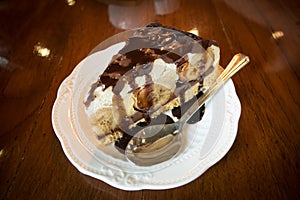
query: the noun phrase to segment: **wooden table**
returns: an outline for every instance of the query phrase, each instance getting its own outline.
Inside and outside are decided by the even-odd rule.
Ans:
[[[233,1],[212,0],[162,1],[153,0],[125,3],[121,0],[122,7],[93,0],[38,1],[34,0],[0,0],[0,192],[0,199],[258,199],[300,199],[299,147],[300,141],[300,56],[300,1],[273,0]],[[242,108],[237,137],[232,147],[225,157],[194,181],[178,188],[157,191],[147,190],[130,192],[117,189],[103,182],[80,173],[69,161],[63,151],[60,143],[53,130],[51,120],[51,110],[56,97],[58,87],[78,63],[90,53],[92,49],[107,38],[126,29],[141,26],[153,21],[184,30],[197,30],[202,37],[217,40],[221,50],[221,65],[225,66],[235,53],[242,52],[250,56],[251,63],[237,75],[233,79]],[[166,6],[154,6],[164,1]]]

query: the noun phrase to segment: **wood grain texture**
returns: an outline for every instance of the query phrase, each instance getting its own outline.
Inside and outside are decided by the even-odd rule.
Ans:
[[[99,180],[81,174],[67,159],[53,130],[51,122],[51,112],[59,85],[71,72],[75,66],[95,48],[99,43],[124,30],[111,24],[110,5],[94,0],[76,1],[72,6],[67,3],[71,1],[3,0],[0,4],[0,150],[0,199],[217,199],[300,199],[300,173],[299,169],[300,119],[300,50],[300,5],[298,1],[273,0],[236,1],[222,0],[194,0],[180,1],[179,8],[170,13],[162,15],[155,14],[154,0],[146,0],[137,5],[136,18],[132,17],[133,13],[125,13],[123,20],[130,26],[144,24],[155,21],[187,31],[196,28],[202,37],[217,40],[221,50],[221,65],[225,66],[235,53],[242,52],[250,56],[251,63],[240,72],[233,79],[242,106],[242,110],[237,137],[232,147],[224,158],[191,183],[177,188],[165,190],[146,190],[131,192],[116,189]],[[50,52],[48,57],[39,56],[36,47],[46,47]]]

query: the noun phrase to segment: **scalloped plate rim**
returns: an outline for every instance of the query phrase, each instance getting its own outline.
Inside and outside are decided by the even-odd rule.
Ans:
[[[226,90],[225,95],[230,93],[231,97],[230,97],[233,101],[234,105],[229,108],[232,113],[230,126],[230,132],[224,130],[221,132],[229,133],[227,139],[226,144],[220,149],[218,146],[211,150],[209,154],[214,153],[218,156],[213,158],[208,159],[206,158],[198,162],[203,165],[198,169],[194,169],[193,173],[188,177],[182,180],[178,181],[173,181],[173,183],[157,184],[146,183],[144,184],[141,182],[137,184],[121,184],[102,175],[98,174],[87,168],[83,167],[86,163],[81,163],[80,159],[74,154],[74,150],[72,146],[68,140],[73,133],[67,133],[62,130],[64,129],[68,129],[67,127],[63,127],[63,125],[59,124],[59,120],[67,120],[58,115],[64,111],[69,112],[71,101],[70,97],[66,96],[66,93],[71,93],[70,89],[67,86],[75,76],[84,60],[88,59],[91,56],[96,56],[93,54],[84,59],[75,67],[73,71],[69,76],[64,79],[59,88],[57,93],[57,97],[54,103],[52,111],[52,122],[55,133],[59,140],[61,144],[63,150],[65,154],[71,163],[82,173],[103,181],[112,186],[121,189],[130,191],[146,189],[155,189],[159,190],[164,189],[168,189],[181,186],[186,184],[196,179],[208,169],[224,157],[231,147],[234,142],[236,135],[237,135],[238,123],[241,112],[241,106],[234,87],[232,80],[228,81],[221,90]],[[124,177],[127,178],[130,176],[125,174]]]

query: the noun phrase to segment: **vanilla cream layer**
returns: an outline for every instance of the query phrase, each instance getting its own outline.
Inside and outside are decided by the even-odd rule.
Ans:
[[[167,63],[160,58],[155,60],[150,75],[154,84],[153,92],[156,99],[155,111],[150,117],[154,117],[161,113],[174,108],[191,99],[199,92],[199,83],[194,85],[184,92],[184,102],[178,97],[173,98],[170,102],[165,102],[169,99],[169,95],[173,95],[176,88],[176,83],[180,75],[183,76],[188,80],[195,80],[209,68],[213,67],[213,70],[204,79],[204,86],[209,88],[209,86],[217,76],[217,71],[219,60],[219,48],[213,45],[211,45],[204,53],[198,54],[187,54],[188,58],[188,66],[180,73],[184,73],[179,75],[175,64]],[[109,144],[113,142],[117,139],[122,136],[122,133],[118,130],[120,118],[121,117],[118,111],[118,106],[114,104],[113,100],[114,94],[111,86],[104,90],[101,86],[95,89],[94,94],[95,98],[86,109],[86,112],[91,122],[92,127],[94,131],[98,136],[101,144]],[[131,92],[132,89],[127,81],[120,94],[124,104],[125,111],[127,116],[132,116],[137,112],[135,108],[139,106],[139,98],[136,93]],[[135,81],[142,89],[146,83],[146,76],[136,77]],[[130,124],[133,126],[138,122],[144,120],[142,118]]]

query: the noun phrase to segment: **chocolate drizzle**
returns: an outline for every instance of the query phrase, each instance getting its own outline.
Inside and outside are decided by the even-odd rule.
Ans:
[[[147,79],[147,85],[152,82],[151,76],[149,74],[152,68],[152,62],[159,57],[168,63],[176,63],[178,74],[182,69],[182,68],[187,62],[186,54],[191,53],[200,53],[205,51],[210,45],[218,45],[213,41],[204,39],[191,33],[178,30],[171,27],[162,26],[160,23],[152,23],[143,28],[136,31],[132,37],[128,38],[124,47],[120,50],[118,54],[113,57],[111,62],[104,72],[99,78],[99,81],[93,85],[102,86],[104,90],[111,86],[114,88],[117,83],[121,78],[125,78],[129,83],[132,89],[132,93],[139,86],[135,84],[135,78],[145,75]],[[85,103],[87,107],[94,98],[93,93],[96,87],[92,87],[88,94],[90,94]],[[123,88],[119,88],[113,92],[117,93]]]
[[[153,119],[149,118],[144,122],[141,122],[137,124],[138,125],[134,127],[125,131],[123,131],[123,137],[116,141],[115,144],[116,149],[122,153],[124,153],[125,150],[127,145],[131,139],[138,131],[142,130],[145,126],[161,124],[169,124],[174,123],[173,119],[167,115],[166,115],[162,113],[157,117]],[[181,118],[181,117],[187,110],[203,93],[200,91],[196,96],[196,98],[193,98],[180,106],[176,107],[172,110],[172,114],[179,119]],[[203,105],[194,113],[188,121],[187,123],[189,124],[193,124],[201,120],[204,114],[205,110],[205,105]]]
[[[122,138],[114,144],[123,151],[131,137],[144,126],[151,124],[173,123],[173,120],[168,116],[161,114],[156,118],[152,119],[149,116],[155,111],[151,94],[153,90],[153,81],[150,73],[153,67],[153,62],[157,59],[161,59],[167,63],[175,63],[179,78],[176,83],[176,88],[171,96],[169,100],[179,97],[181,103],[180,107],[173,109],[174,116],[180,118],[181,114],[195,101],[195,98],[185,103],[185,91],[197,83],[202,84],[202,77],[197,78],[197,80],[189,81],[184,78],[181,73],[188,64],[188,53],[202,54],[212,44],[216,45],[214,41],[206,40],[189,32],[180,31],[170,27],[165,27],[157,23],[152,23],[142,29],[137,30],[132,37],[127,40],[125,46],[120,50],[118,54],[113,57],[111,62],[100,77],[97,83],[93,84],[89,92],[89,96],[84,105],[89,106],[90,102],[94,100],[93,94],[95,89],[100,86],[105,90],[112,86],[113,96],[113,103],[118,111],[119,128],[124,134]],[[127,83],[130,87],[129,93],[141,96],[140,102],[137,102],[138,106],[134,108],[137,112],[131,116],[127,116],[125,107],[121,93]],[[204,105],[197,114],[199,116],[188,122],[195,122],[200,120],[204,112]],[[142,89],[136,80],[139,77],[145,77],[145,83]],[[139,123],[134,128],[129,129],[130,125],[144,117],[145,122]],[[167,120],[162,121],[163,117]],[[200,92],[198,96],[202,94]]]
[[[173,119],[167,115],[163,114],[161,114],[155,118],[151,119],[150,118],[148,119],[144,122],[140,122],[134,127],[130,129],[123,131],[123,137],[115,142],[115,147],[122,153],[124,153],[124,151],[128,143],[131,139],[137,132],[141,130],[145,127],[150,125],[165,124],[169,124],[174,123]]]
[[[180,60],[181,56],[169,51],[152,48],[143,48],[141,49],[136,49],[132,51],[123,54],[119,54],[109,65],[100,77],[99,84],[104,86],[104,90],[111,86],[114,88],[119,80],[123,78],[128,81],[133,90],[138,87],[135,83],[135,78],[146,75],[147,81],[146,85],[152,83],[152,79],[149,75],[152,69],[152,64],[154,60],[159,58],[163,59],[166,63],[172,63]]]

